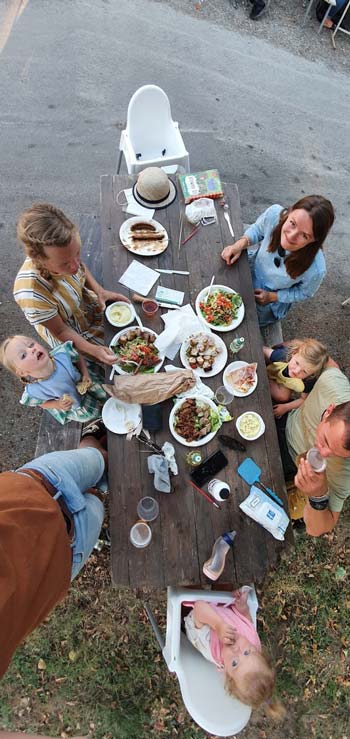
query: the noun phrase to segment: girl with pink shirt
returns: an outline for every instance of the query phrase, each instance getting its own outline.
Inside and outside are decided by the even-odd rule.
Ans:
[[[272,698],[275,685],[275,671],[271,664],[270,659],[263,649],[258,635],[252,621],[247,603],[249,591],[234,591],[235,603],[223,605],[214,605],[202,600],[195,601],[193,608],[185,619],[186,635],[195,648],[199,650],[204,657],[215,664],[219,670],[225,672],[225,687],[228,693],[242,702],[256,709],[265,702],[267,714],[275,718],[284,715],[284,710],[280,702]]]

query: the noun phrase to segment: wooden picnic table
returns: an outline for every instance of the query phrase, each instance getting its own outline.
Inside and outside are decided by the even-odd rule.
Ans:
[[[167,230],[170,242],[168,247],[160,256],[137,258],[149,267],[155,268],[189,270],[190,276],[162,274],[151,292],[153,296],[158,284],[185,291],[184,305],[190,301],[194,308],[196,296],[215,273],[215,283],[230,286],[242,295],[245,306],[245,318],[236,331],[219,334],[228,346],[234,336],[244,336],[245,344],[239,355],[239,359],[258,362],[258,386],[248,398],[236,398],[228,408],[235,419],[246,410],[258,411],[266,424],[265,434],[256,441],[246,442],[246,454],[222,448],[230,464],[217,476],[231,485],[231,495],[219,511],[189,485],[189,467],[184,460],[190,448],[176,442],[169,430],[168,420],[173,401],[163,402],[163,429],[153,437],[160,446],[167,440],[175,445],[179,475],[172,477],[174,493],[166,494],[155,491],[147,466],[148,449],[134,438],[128,442],[124,437],[108,432],[109,467],[111,554],[112,581],[117,586],[164,588],[168,585],[195,585],[209,582],[202,572],[203,563],[209,558],[215,539],[224,532],[235,529],[238,533],[233,551],[228,552],[225,569],[217,582],[237,585],[252,582],[261,582],[268,571],[276,565],[280,553],[293,537],[289,526],[285,543],[279,541],[240,511],[239,504],[248,494],[250,487],[235,473],[238,466],[246,456],[252,457],[262,470],[261,480],[286,501],[284,481],[266,371],[262,351],[262,341],[257,320],[251,277],[246,254],[242,255],[235,267],[229,267],[220,259],[221,248],[232,242],[221,206],[217,203],[218,224],[204,227],[178,252],[180,213],[185,209],[180,193],[174,203],[165,209],[156,211],[154,216]],[[117,281],[135,256],[122,245],[119,238],[119,228],[127,216],[116,202],[118,192],[132,185],[134,179],[127,175],[103,175],[101,179],[101,215],[104,287],[130,295],[128,290]],[[153,539],[146,549],[137,549],[129,542],[129,531],[137,519],[136,504],[144,495],[151,495],[159,501],[160,515],[151,525]],[[224,183],[225,199],[229,206],[235,238],[239,238],[243,231],[237,185]],[[151,321],[142,316],[143,323],[159,333],[164,326],[160,315],[167,309],[161,309]],[[219,440],[215,437],[210,443],[199,449],[205,457],[220,448]],[[238,435],[234,421],[222,424],[221,433]],[[203,378],[214,390],[222,383],[222,373],[212,378]],[[118,330],[106,325],[106,344]],[[193,228],[185,219],[182,235],[183,240]],[[182,367],[178,354],[172,363]],[[229,354],[229,362],[237,358]]]

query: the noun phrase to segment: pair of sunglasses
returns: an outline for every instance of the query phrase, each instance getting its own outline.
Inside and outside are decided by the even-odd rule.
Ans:
[[[275,257],[274,259],[274,263],[277,268],[279,268],[281,263],[282,258],[284,260],[286,253],[285,249],[283,247],[279,246],[278,249],[278,253],[279,257]]]

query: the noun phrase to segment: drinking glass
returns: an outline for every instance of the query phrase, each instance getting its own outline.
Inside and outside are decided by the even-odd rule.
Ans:
[[[145,548],[150,542],[152,537],[152,533],[150,528],[146,522],[139,521],[133,525],[130,531],[130,540],[133,545],[138,548]]]
[[[215,399],[219,405],[228,405],[233,401],[234,397],[230,392],[229,393],[223,384],[222,386],[218,387],[216,391],[215,392]]]
[[[142,309],[144,313],[148,318],[152,318],[157,312],[159,308],[159,305],[157,301],[153,299],[145,299],[142,303]]]
[[[137,506],[137,513],[140,519],[144,521],[150,522],[156,519],[159,513],[159,504],[152,496],[147,496],[142,498],[139,502]]]

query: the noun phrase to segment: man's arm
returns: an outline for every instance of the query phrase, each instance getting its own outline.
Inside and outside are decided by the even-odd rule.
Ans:
[[[332,512],[329,508],[319,511],[312,508],[308,502],[304,509],[303,516],[306,526],[307,533],[311,536],[317,537],[334,529],[338,521],[340,513],[338,512]]]
[[[297,473],[294,479],[296,487],[309,498],[315,499],[322,498],[328,494],[328,484],[326,472],[316,473],[306,459],[301,459],[299,465]],[[332,511],[327,507],[322,510],[318,510],[312,507],[308,501],[303,513],[306,529],[308,534],[316,537],[333,530],[337,523],[340,513]]]

